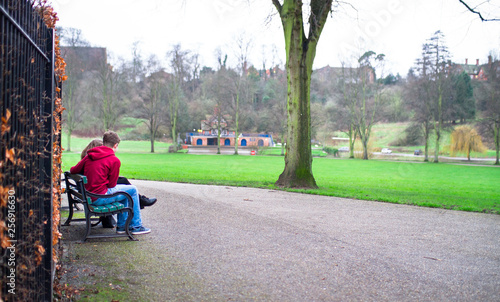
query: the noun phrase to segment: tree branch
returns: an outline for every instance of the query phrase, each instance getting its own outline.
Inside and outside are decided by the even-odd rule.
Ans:
[[[309,39],[317,40],[326,22],[328,15],[332,8],[332,4],[333,0],[312,0],[310,4],[311,10],[309,21],[310,25],[309,34]]]
[[[490,21],[500,21],[500,18],[491,18],[493,19],[484,18],[481,13],[472,8],[466,3],[462,0],[459,0],[459,2],[463,4],[469,11],[478,15],[482,22]]]
[[[281,15],[282,7],[282,6],[279,2],[278,0],[272,0],[272,2],[276,8],[279,14]]]

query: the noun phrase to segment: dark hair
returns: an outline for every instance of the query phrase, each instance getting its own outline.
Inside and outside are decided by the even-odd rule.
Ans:
[[[104,145],[111,148],[115,146],[113,145],[120,143],[120,139],[117,133],[113,131],[108,131],[104,133],[103,138],[103,145]]]
[[[94,139],[88,144],[82,152],[81,155],[82,160],[87,154],[89,150],[93,148],[98,146],[102,146],[103,145],[103,141],[100,139]]]

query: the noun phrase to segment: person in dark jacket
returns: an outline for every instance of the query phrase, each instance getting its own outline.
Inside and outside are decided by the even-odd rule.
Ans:
[[[148,228],[144,227],[142,223],[140,209],[139,195],[136,187],[132,185],[127,185],[117,184],[121,163],[115,154],[119,144],[120,140],[119,136],[113,131],[107,131],[103,136],[103,145],[90,149],[85,157],[75,166],[70,169],[70,173],[84,174],[87,178],[88,183],[84,185],[88,191],[98,194],[112,194],[118,191],[124,191],[131,195],[134,202],[133,211],[134,215],[129,226],[131,233],[135,235],[140,234],[146,234],[152,231]],[[122,203],[128,207],[128,200],[122,196],[118,196],[114,198],[102,198],[94,200],[92,204],[99,205],[105,205],[117,201]],[[121,213],[117,215],[117,233],[125,233],[125,223],[128,213]]]

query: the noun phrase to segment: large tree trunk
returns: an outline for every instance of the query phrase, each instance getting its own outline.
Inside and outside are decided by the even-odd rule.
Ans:
[[[310,115],[310,77],[312,72],[303,62],[304,56],[298,60],[291,60],[287,63],[288,83],[288,122],[287,135],[288,139],[286,147],[285,164],[285,168],[283,172],[276,183],[276,185],[286,187],[303,187],[312,188],[317,187],[312,172],[312,165]]]
[[[154,144],[155,140],[156,132],[153,127],[154,127],[153,122],[149,122],[151,123],[150,138],[150,142],[151,146],[150,152],[153,153],[155,152],[154,148]]]
[[[278,0],[272,0],[279,14],[282,22],[285,37],[287,78],[288,83],[287,112],[288,119],[287,138],[285,161],[285,168],[276,183],[277,186],[288,187],[317,188],[312,172],[311,133],[310,98],[310,85],[313,63],[319,38],[331,8],[332,0],[311,0],[310,6],[309,31],[307,38],[304,31],[302,8],[302,1],[292,0],[284,0],[282,6]]]
[[[368,141],[369,137],[366,135],[362,138],[363,154],[363,160],[367,160],[369,159],[368,154]]]

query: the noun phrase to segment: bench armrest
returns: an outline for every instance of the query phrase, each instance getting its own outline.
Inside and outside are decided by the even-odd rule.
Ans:
[[[129,203],[128,207],[132,208],[133,210],[134,202],[134,201],[130,194],[126,192],[122,191],[118,191],[112,194],[97,194],[86,191],[86,195],[91,197],[98,198],[110,198],[115,197],[121,195],[125,196],[128,199]]]
[[[87,202],[86,197],[101,198],[108,198],[115,197],[119,195],[122,195],[129,200],[129,207],[133,209],[134,205],[134,201],[130,194],[126,192],[122,191],[118,191],[112,194],[96,194],[88,191],[83,187],[87,182],[87,177],[83,175],[79,174],[72,174],[68,172],[64,172],[67,189],[66,190],[69,195],[68,189],[69,190],[80,198],[82,202]]]
[[[80,181],[84,184],[88,183],[87,182],[87,177],[85,175],[79,174],[72,174],[68,172],[64,172],[65,178],[71,179],[76,182],[80,182]]]

